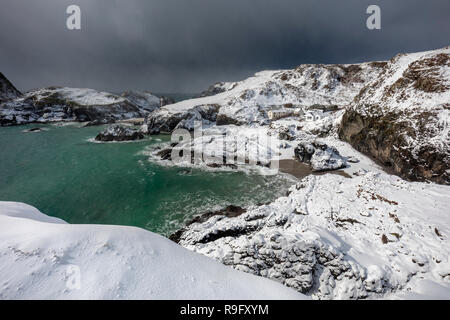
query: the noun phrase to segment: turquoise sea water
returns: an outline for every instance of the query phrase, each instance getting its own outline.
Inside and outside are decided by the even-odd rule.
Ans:
[[[125,143],[98,143],[88,142],[104,127],[92,127],[80,128],[78,124],[70,125],[32,125],[9,127],[0,127],[0,201],[20,201],[34,206],[44,213],[61,218],[70,223],[93,224],[111,224],[136,226],[167,235],[183,225],[184,221],[194,215],[231,204],[245,206],[274,199],[285,193],[291,182],[281,176],[269,177],[239,172],[215,172],[193,169],[165,167],[152,162],[142,151],[150,145],[170,140],[168,136],[153,136],[146,141]],[[30,133],[22,131],[41,126],[45,131]]]

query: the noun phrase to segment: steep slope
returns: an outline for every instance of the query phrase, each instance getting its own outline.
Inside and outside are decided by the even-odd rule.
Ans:
[[[189,251],[160,236],[141,229],[128,227],[87,225],[70,225],[61,220],[44,215],[34,208],[20,203],[0,202],[0,299],[304,299],[304,296],[275,282],[236,271],[226,267],[215,261]]]
[[[344,115],[342,121],[339,132],[340,138],[352,144],[357,150],[372,156],[379,162],[397,174],[406,179],[416,181],[431,181],[450,185],[450,46],[439,50],[409,54],[399,54],[388,62],[380,76],[366,84]]]
[[[7,78],[0,72],[0,103],[1,103],[8,100],[14,99],[20,96],[21,94]]]

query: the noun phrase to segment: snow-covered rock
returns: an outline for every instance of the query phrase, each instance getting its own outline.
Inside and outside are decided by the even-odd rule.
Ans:
[[[399,54],[389,61],[384,67],[380,76],[367,83],[348,108],[342,119],[339,135],[342,139],[349,142],[358,150],[374,157],[382,164],[404,178],[415,181],[431,181],[450,185],[450,46],[439,50],[407,54]]]
[[[336,148],[325,145],[327,144],[316,141],[311,142],[303,142],[298,144],[294,151],[297,158],[302,162],[310,164],[313,171],[322,171],[335,170],[340,169],[346,167],[346,160],[342,157],[340,155]]]
[[[270,204],[248,208],[245,212],[233,218],[215,215],[204,221],[187,226],[182,233],[177,235],[179,243],[192,250],[216,259],[236,269],[276,280],[299,291],[320,299],[344,299],[400,297],[408,293],[415,293],[417,297],[437,293],[429,291],[439,286],[440,298],[448,298],[450,294],[450,249],[447,244],[450,228],[448,221],[448,207],[450,203],[450,188],[445,186],[406,182],[394,176],[366,170],[350,179],[331,174],[316,176],[309,176],[290,189],[290,193]],[[428,292],[419,282],[428,281]],[[410,291],[419,286],[421,291],[416,292]]]
[[[0,72],[0,103],[4,101],[5,101],[17,98],[22,95],[7,78]]]
[[[109,126],[100,132],[95,138],[96,141],[108,142],[111,141],[125,141],[140,140],[144,138],[144,134],[138,130],[131,128],[123,126],[123,125],[114,124]]]
[[[70,225],[61,220],[44,215],[34,208],[21,203],[7,202],[0,202],[0,299],[305,299],[303,295],[270,280],[239,272],[201,255],[189,251],[160,236],[142,229],[130,227],[90,225]]]
[[[177,128],[184,128],[189,130],[193,130],[194,121],[203,119],[210,122],[215,122],[217,117],[217,113],[220,106],[213,104],[206,104],[204,105],[197,105],[194,107],[187,110],[182,109],[180,110],[176,109],[172,110],[172,105],[162,108],[152,113],[146,118],[145,123],[148,129],[148,133],[153,134],[157,134],[161,132],[171,132]]]

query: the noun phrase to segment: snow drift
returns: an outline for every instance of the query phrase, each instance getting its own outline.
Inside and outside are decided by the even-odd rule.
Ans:
[[[160,236],[138,228],[114,226],[84,225],[70,225],[59,219],[48,217],[29,205],[11,202],[0,202],[0,299],[304,299],[301,294],[272,281],[236,271],[208,258],[189,251]],[[75,270],[79,271],[79,287],[72,285],[78,282],[72,282]]]

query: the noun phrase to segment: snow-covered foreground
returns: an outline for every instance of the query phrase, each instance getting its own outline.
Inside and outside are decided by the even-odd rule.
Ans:
[[[187,227],[180,239],[180,244],[190,249],[216,259],[239,270],[274,279],[299,291],[320,299],[395,298],[433,298],[450,299],[450,247],[448,243],[449,226],[450,186],[408,182],[384,172],[368,158],[357,152],[347,143],[329,137],[320,140],[335,147],[345,156],[359,159],[358,163],[351,163],[344,171],[353,177],[347,178],[332,174],[306,177],[291,188],[289,195],[282,197],[270,204],[248,208],[247,212],[235,218],[215,216],[202,223],[195,223]]]
[[[227,267],[211,259],[189,251],[160,236],[138,228],[111,226],[87,225],[70,225],[59,219],[48,217],[32,207],[22,203],[0,202],[0,299],[305,299],[303,295],[276,282],[237,271]]]

